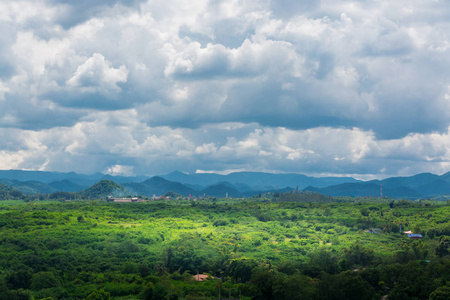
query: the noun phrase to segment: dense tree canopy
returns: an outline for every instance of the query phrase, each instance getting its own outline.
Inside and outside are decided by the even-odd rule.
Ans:
[[[246,299],[378,299],[388,294],[390,299],[444,299],[449,293],[450,272],[449,243],[450,225],[449,221],[450,207],[447,203],[416,202],[369,199],[339,199],[330,203],[310,201],[282,201],[265,197],[249,199],[160,200],[141,203],[109,203],[97,200],[77,200],[61,203],[56,195],[57,201],[3,201],[0,207],[0,293],[11,299],[121,299],[217,299],[219,291],[224,295]],[[413,240],[396,230],[401,222],[403,230],[421,230],[422,240]],[[210,274],[209,279],[201,282],[194,279],[194,274]]]

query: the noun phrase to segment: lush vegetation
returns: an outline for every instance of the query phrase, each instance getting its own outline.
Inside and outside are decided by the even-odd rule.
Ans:
[[[0,202],[0,299],[218,299],[219,295],[245,299],[379,299],[386,294],[391,299],[450,299],[450,222],[450,205],[446,202],[428,202],[394,201],[387,199],[333,199],[312,194],[309,202],[306,193],[296,196],[291,194],[269,199],[260,196],[244,200],[222,199],[156,201],[141,203],[108,203],[96,200],[74,200],[64,203],[57,201],[29,201],[17,200]],[[422,240],[412,240],[398,231],[400,223],[403,229],[424,235]],[[209,274],[211,278],[202,282],[195,281],[193,274]]]

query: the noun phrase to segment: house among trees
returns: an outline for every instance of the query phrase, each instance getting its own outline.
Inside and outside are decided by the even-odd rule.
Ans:
[[[138,202],[145,201],[137,197],[127,198],[117,198],[111,197],[107,199],[109,200],[107,201],[117,203],[123,203]]]
[[[421,239],[423,236],[421,234],[417,234],[411,233],[412,234],[407,234],[408,238],[415,239]]]
[[[203,281],[209,278],[213,278],[209,275],[205,274],[198,274],[193,276],[194,278],[194,280],[199,281]]]
[[[413,233],[410,229],[409,231],[403,231],[403,233],[407,235],[408,238],[413,239],[421,239],[423,236],[421,234],[417,234]]]

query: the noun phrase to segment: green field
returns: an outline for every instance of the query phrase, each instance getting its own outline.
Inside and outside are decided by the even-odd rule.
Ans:
[[[442,299],[448,299],[450,287],[450,260],[449,256],[450,234],[450,206],[445,202],[419,202],[360,199],[342,199],[329,203],[299,202],[275,202],[263,199],[242,200],[216,199],[198,201],[178,200],[138,203],[108,203],[101,201],[82,201],[69,203],[5,201],[0,202],[0,295],[0,299],[120,299],[218,299],[220,289],[223,298],[230,296],[245,299],[379,299],[386,294],[390,299]],[[400,222],[403,230],[411,230],[424,236],[421,240],[411,240],[399,231]],[[211,274],[211,279],[201,282],[194,281],[193,274]],[[377,233],[367,232],[375,227]]]

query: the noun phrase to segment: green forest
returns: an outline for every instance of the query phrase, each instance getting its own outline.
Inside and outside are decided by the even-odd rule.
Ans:
[[[134,203],[110,203],[104,200],[84,200],[58,201],[44,197],[0,201],[0,299],[220,299],[384,299],[450,299],[450,203],[441,201],[411,201],[374,198],[342,198],[320,197],[315,194],[281,194],[271,198],[260,196],[244,199],[227,199],[211,198],[191,200],[185,198]],[[407,230],[423,235],[421,239],[412,239],[402,232]],[[205,281],[199,281],[194,278],[198,274],[209,275]]]

